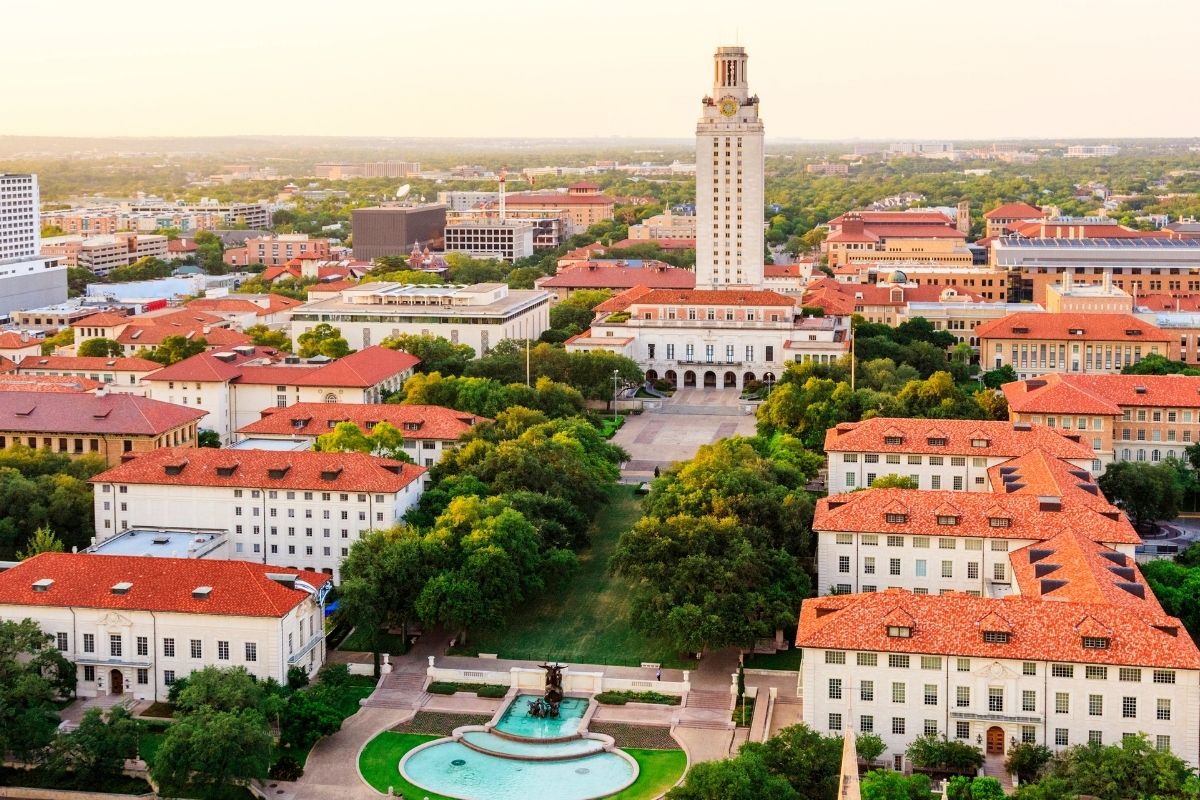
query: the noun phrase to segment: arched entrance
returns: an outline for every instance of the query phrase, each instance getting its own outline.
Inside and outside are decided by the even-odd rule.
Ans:
[[[736,374],[728,370],[724,375],[724,388],[736,388],[737,384],[737,378]]]
[[[689,370],[684,372],[684,386],[692,388],[696,387],[696,376],[694,371]]]
[[[678,386],[678,379],[676,374],[674,370],[668,370],[664,372],[664,380],[668,381],[672,387]]]
[[[124,688],[124,679],[120,670],[116,669],[112,669],[109,676],[110,690],[110,695],[122,695]]]
[[[991,755],[1003,755],[1005,751],[1004,744],[1004,730],[998,726],[989,727],[986,734],[986,754]]]
[[[717,378],[715,372],[710,370],[705,372],[703,379],[705,388],[715,388],[717,384]]]
[[[743,387],[752,382],[756,380],[755,374],[751,372],[746,372],[743,376]]]
[[[647,370],[644,374],[646,382],[655,383],[658,379],[658,374],[656,370]]]

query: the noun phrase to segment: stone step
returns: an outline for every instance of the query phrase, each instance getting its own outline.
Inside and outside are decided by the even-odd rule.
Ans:
[[[731,696],[728,692],[714,691],[699,691],[693,690],[688,693],[685,707],[696,708],[726,710],[730,709],[731,701]]]
[[[720,720],[686,719],[682,719],[677,723],[677,727],[716,730],[729,730],[735,727],[732,719],[724,721]]]
[[[775,701],[778,705],[803,705],[803,698],[793,695],[788,695],[778,694]]]
[[[378,693],[368,698],[364,704],[369,707],[399,709],[406,710],[420,708],[430,699],[430,695],[422,692],[421,694],[400,696],[389,694],[382,695]]]

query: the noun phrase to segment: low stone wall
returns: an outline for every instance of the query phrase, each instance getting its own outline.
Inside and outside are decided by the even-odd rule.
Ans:
[[[655,691],[669,695],[686,696],[691,689],[686,671],[684,681],[662,681],[650,679],[633,679],[609,677],[600,672],[576,671],[566,668],[562,673],[564,691],[594,694],[606,691]],[[541,691],[545,684],[545,673],[541,669],[513,667],[506,671],[492,670],[466,670],[436,667],[432,656],[426,673],[430,681],[461,683],[484,683],[515,687],[520,690]]]
[[[0,798],[25,798],[29,800],[123,800],[127,799],[152,800],[158,796],[154,792],[137,795],[49,789],[42,788],[6,787],[0,786]]]

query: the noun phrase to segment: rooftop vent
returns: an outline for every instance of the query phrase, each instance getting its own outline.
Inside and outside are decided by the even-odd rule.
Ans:
[[[1081,328],[1071,328],[1068,332],[1072,335],[1083,335],[1085,331]]]
[[[216,467],[216,475],[223,477],[229,477],[234,475],[239,466],[235,463],[235,464]]]
[[[1105,517],[1109,519],[1114,521],[1118,521],[1121,516],[1119,511],[1112,509],[1114,510],[1101,511],[1100,514]]]
[[[1016,431],[1031,431],[1032,429],[1031,423],[1027,422],[1015,422],[1013,425],[1013,429]]]
[[[1133,568],[1127,567],[1111,566],[1109,570],[1120,577],[1125,581],[1134,582],[1136,578]]]
[[[1105,558],[1120,566],[1125,566],[1128,562],[1127,556],[1125,554],[1115,551],[1103,551],[1099,554]]]
[[[152,538],[152,544],[157,545],[166,545],[170,543],[170,538],[165,536],[156,536]]]
[[[1016,326],[1011,330],[1016,334],[1028,334],[1030,329],[1026,326]]]
[[[1029,550],[1029,563],[1033,564],[1043,559],[1048,557],[1054,553],[1053,549],[1041,548],[1033,548]]]
[[[32,582],[31,587],[32,591],[37,592],[47,592],[54,583],[54,580],[49,578],[45,578]]]
[[[1079,469],[1078,468],[1069,470],[1069,473],[1075,477],[1084,480],[1088,480],[1090,477],[1090,473],[1085,470]]]
[[[212,592],[212,586],[200,586],[193,589],[191,594],[193,599],[202,600],[208,600]]]
[[[1066,585],[1068,581],[1053,579],[1042,579],[1040,582],[1040,593],[1043,595],[1048,594]]]
[[[1025,484],[1018,481],[1010,482],[1005,481],[1005,493],[1013,493],[1025,488]]]
[[[1031,390],[1043,388],[1048,384],[1044,379],[1028,379],[1026,383],[1027,390]]]
[[[1147,388],[1143,385],[1137,385],[1133,387],[1136,394],[1146,394]]]
[[[295,574],[277,573],[266,573],[267,578],[287,588],[292,589],[296,588],[295,585],[299,577]]]
[[[112,595],[124,595],[128,593],[132,587],[133,583],[126,581],[122,581],[113,585],[110,590]]]
[[[1077,485],[1077,487],[1093,495],[1098,496],[1100,495],[1099,489],[1095,484],[1089,483],[1082,483]]]
[[[268,469],[268,476],[272,479],[280,479],[284,478],[290,469],[290,465],[285,465],[285,466]]]
[[[1179,629],[1178,626],[1168,625],[1152,625],[1153,628],[1174,637],[1178,636]]]
[[[1129,336],[1141,336],[1143,332],[1139,329],[1126,329],[1125,334]]]
[[[236,359],[236,354],[231,352],[224,351],[212,354],[212,357],[222,362],[229,363]]]

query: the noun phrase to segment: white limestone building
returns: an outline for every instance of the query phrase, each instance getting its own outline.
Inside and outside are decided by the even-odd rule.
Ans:
[[[758,115],[759,98],[750,94],[747,73],[747,55],[744,47],[719,47],[714,55],[714,80],[712,94],[702,100],[702,115],[696,127],[696,225],[697,289],[735,286],[762,287],[764,255],[764,127]]]
[[[329,576],[307,571],[242,562],[44,552],[0,574],[0,619],[14,621],[32,619],[48,634],[65,657],[76,664],[79,698],[125,694],[138,700],[166,701],[171,683],[203,667],[243,667],[260,680],[272,679],[286,684],[288,669],[299,666],[312,677],[325,662],[323,598]]]
[[[423,491],[424,467],[360,453],[164,448],[139,456],[93,477],[97,543],[131,529],[156,530],[178,528],[182,523],[199,530],[227,535],[229,558],[267,564],[280,563],[338,578],[339,568],[352,543],[370,530],[392,527],[418,501]]]
[[[64,302],[67,296],[67,265],[58,257],[40,257],[41,250],[38,182],[36,175],[0,172],[0,314]]]

